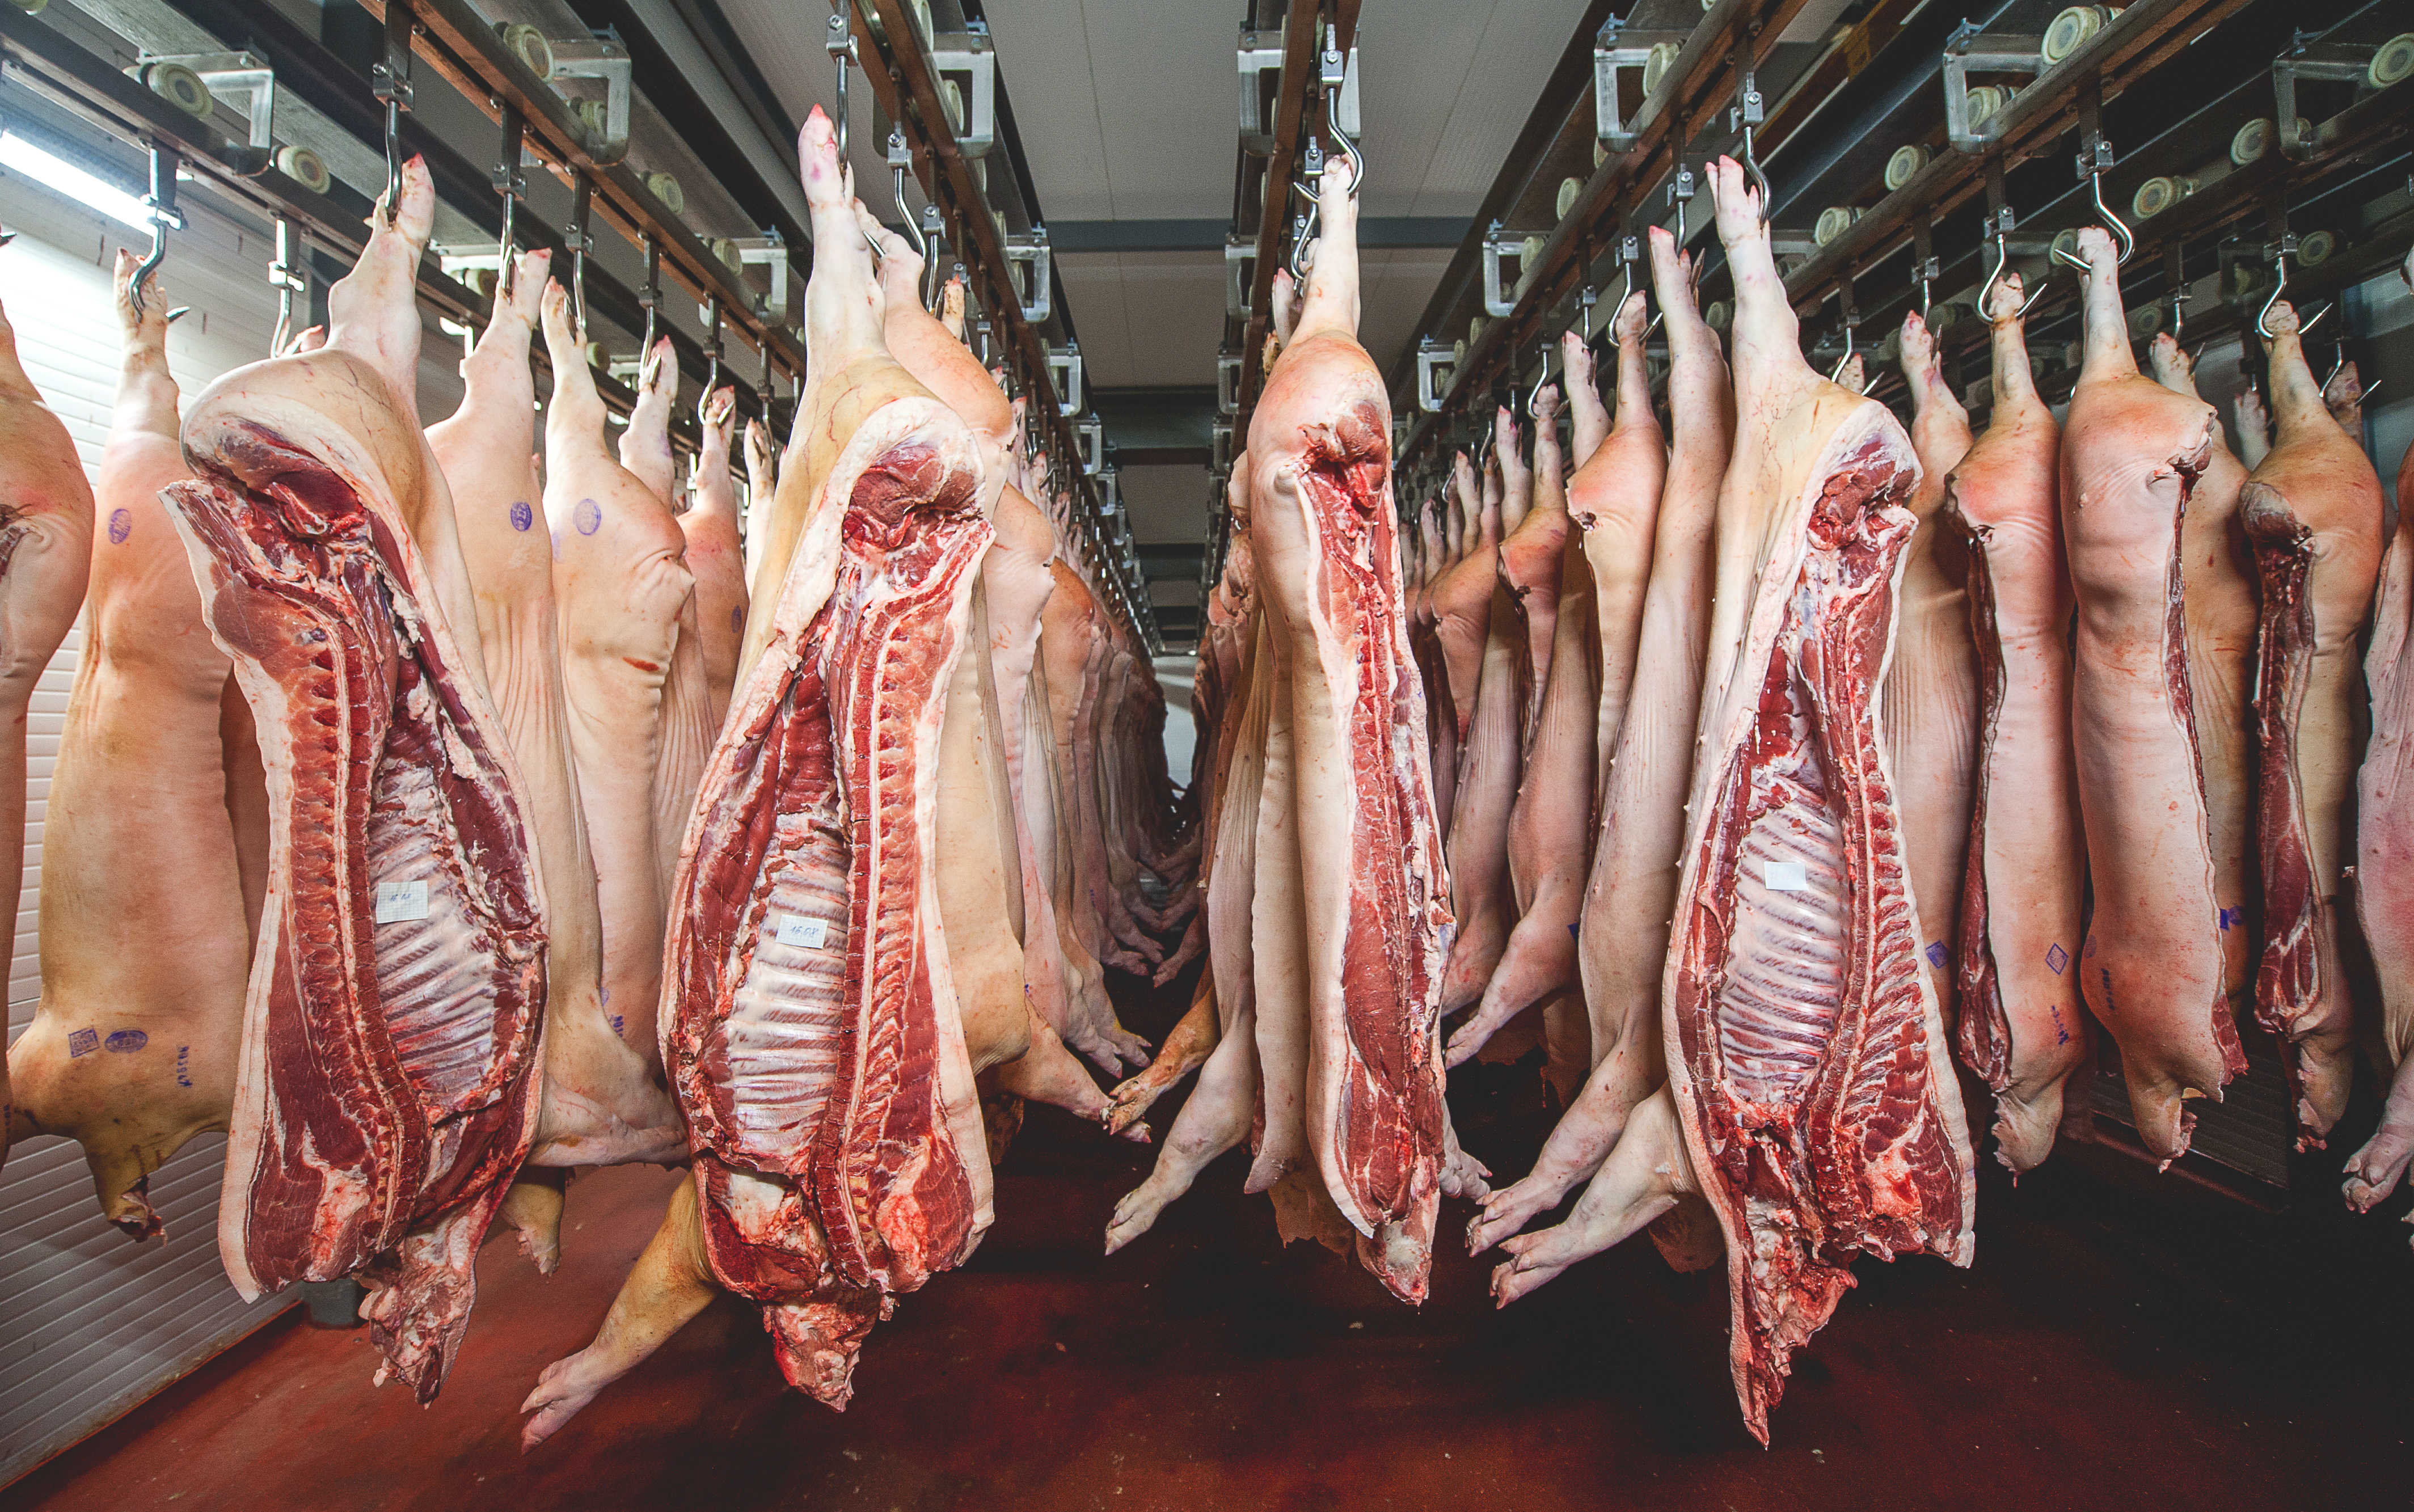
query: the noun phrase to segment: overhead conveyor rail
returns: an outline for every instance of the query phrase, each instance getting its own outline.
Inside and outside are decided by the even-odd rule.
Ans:
[[[319,193],[274,166],[259,168],[256,150],[229,139],[46,21],[12,7],[0,7],[0,40],[18,80],[112,136],[169,154],[231,204],[298,235],[344,264],[357,254],[371,199],[337,179]],[[221,0],[188,0],[179,8],[193,23],[246,49],[267,64],[281,92],[374,153],[386,151],[384,111],[361,71],[276,10]],[[393,156],[425,158],[442,207],[499,241],[503,224],[499,123],[494,164],[481,168],[405,111],[397,113]],[[483,329],[489,315],[489,296],[449,270],[443,258],[431,257],[417,273],[422,300],[455,328]],[[665,296],[622,283],[589,258],[582,274],[589,314],[636,334],[648,329],[647,312]],[[737,390],[741,412],[760,413],[765,402],[759,388],[668,319],[654,328],[671,340],[683,370],[699,381],[712,375]],[[574,275],[566,233],[520,207],[511,222],[514,246],[554,250],[556,274],[568,283]],[[624,414],[635,399],[631,388],[603,370],[596,380],[608,408]],[[693,419],[683,412],[672,418],[673,437],[692,450],[697,437]],[[541,163],[549,156],[544,139],[522,127],[523,143]],[[790,336],[781,356],[800,372],[802,345]],[[744,322],[757,336],[773,323],[767,317]],[[759,292],[730,306],[752,309]],[[291,265],[297,274],[304,262],[297,246]],[[472,96],[482,106],[494,103],[481,89]],[[333,149],[328,141],[295,144]]]
[[[1963,248],[1935,261],[1930,282],[1938,292],[1979,285],[1996,263],[1991,233],[2002,218],[2005,251],[2034,289],[2056,278],[2048,308],[2077,287],[2047,253],[2053,239],[2112,213],[2136,239],[2123,275],[2136,320],[2158,322],[2176,291],[2190,336],[2204,337],[2239,325],[2242,304],[2234,301],[2193,316],[2183,312],[2193,287],[2221,267],[2245,265],[2260,279],[2290,239],[2291,205],[2304,205],[2405,156],[2414,122],[2414,78],[2363,90],[2344,111],[2316,111],[2287,151],[2275,139],[2245,162],[2222,157],[2258,122],[2267,128],[2291,90],[2282,82],[2306,52],[2370,53],[2374,48],[2333,39],[2346,31],[2377,31],[2377,43],[2396,22],[2367,6],[2328,35],[2299,31],[2279,7],[2158,0],[2124,10],[1987,121],[1974,150],[1943,155],[1888,194],[1787,277],[1796,306],[1826,323],[1832,346],[1850,308],[1863,329],[1887,329],[1916,299],[1918,259],[1935,257],[1935,227],[1949,220]],[[2251,55],[2245,80],[2144,133],[2123,97],[2217,22],[2233,18],[2243,44],[2252,45],[2258,21],[2268,51]],[[2291,268],[2289,289],[2299,297],[2318,296],[2387,268],[2414,238],[2414,215],[2405,211],[2357,230],[2356,245],[2311,269]],[[2053,168],[2058,147],[2075,129],[2080,171],[2064,177],[2051,198],[2023,205],[2005,189],[2007,172],[2026,158]],[[1948,345],[1978,338],[1974,323],[1947,334]],[[1885,290],[1868,306],[1856,301],[1856,284]],[[2130,119],[2117,129],[2106,122],[2107,101]],[[2198,99],[2221,81],[2200,74]],[[2250,324],[2260,296],[2242,305]],[[2209,158],[2220,172],[2198,184]],[[1975,237],[1964,219],[1975,202]]]
[[[1441,465],[1447,446],[1481,429],[1481,408],[1524,383],[1538,347],[1582,318],[1587,291],[1606,302],[1619,280],[1619,247],[1647,221],[1667,222],[1682,191],[1672,171],[1736,147],[1738,37],[1751,37],[1764,118],[1753,146],[1771,178],[1774,233],[1789,289],[1821,363],[1882,346],[1858,333],[1891,329],[1908,309],[1978,287],[1997,261],[1991,228],[2008,230],[2004,246],[2034,290],[2054,275],[2049,239],[2103,216],[2095,198],[2136,225],[2140,249],[2123,274],[2133,306],[2188,290],[2219,264],[2270,263],[2290,239],[2289,208],[2368,177],[2403,156],[2414,109],[2414,82],[2349,79],[2405,22],[2382,6],[2326,6],[2314,15],[2257,0],[2144,0],[2121,11],[2004,4],[1990,14],[2028,16],[2052,37],[1989,33],[1967,22],[1941,35],[1939,19],[1876,6],[1853,31],[1827,38],[1818,63],[1778,82],[1765,61],[1795,7],[1723,0],[1696,25],[1629,124],[1634,145],[1604,158],[1533,256],[1519,259],[1515,297],[1487,309],[1477,276],[1487,245],[1517,244],[1490,222],[1534,200],[1575,143],[1598,133],[1597,112],[1557,76],[1423,319],[1422,343],[1391,374],[1396,408],[1419,415],[1397,463],[1422,478]],[[2356,226],[2355,246],[2311,272],[2291,269],[2290,291],[2314,297],[2387,267],[2414,235],[2414,215]],[[2196,183],[2190,176],[2248,123],[2283,114],[2303,119],[2302,136]],[[2226,21],[2221,45],[2183,80],[2171,72],[2186,50]],[[2191,334],[2210,334],[2239,321],[2235,302],[2187,321]],[[1956,96],[1986,79],[2017,86],[1989,85],[1988,114]],[[1948,351],[1983,338],[1981,321],[1944,334]],[[1705,300],[1716,297],[1722,259],[1710,244]],[[2151,219],[2130,208],[2152,180],[2158,198]],[[2064,142],[2076,140],[2080,171],[2056,170]],[[1706,200],[1692,211],[1688,239],[1703,246]],[[2044,295],[2049,316],[2075,286],[2065,277]],[[1594,46],[1604,59],[1620,40],[1611,24]],[[1471,318],[1487,318],[1460,348],[1454,338]],[[2106,127],[2105,102],[2117,101],[2118,130]]]
[[[992,141],[964,141],[950,117],[946,64],[901,0],[854,0],[843,12],[866,81],[901,140],[887,144],[892,167],[908,168],[940,223],[916,222],[909,236],[940,229],[966,272],[969,287],[995,338],[1016,392],[1027,397],[1026,422],[1036,429],[1068,496],[1083,539],[1075,543],[1105,586],[1115,611],[1154,656],[1163,646],[1129,528],[1106,465],[1102,431],[1087,410],[1069,316],[1051,273],[1051,256],[993,57],[979,61],[987,43],[985,23],[968,9],[963,33],[932,35],[959,38],[971,62],[972,91],[958,83],[969,131],[988,126]],[[1001,202],[1033,225],[1010,246],[997,218]],[[857,185],[865,203],[888,219],[878,185]],[[1044,331],[1051,323],[1066,335],[1063,344],[1051,345]],[[1019,285],[1012,265],[1019,260],[1030,269]]]
[[[1219,360],[1219,410],[1211,462],[1208,535],[1200,586],[1202,600],[1221,570],[1229,531],[1225,491],[1234,458],[1244,450],[1254,404],[1265,382],[1265,347],[1271,328],[1274,280],[1290,251],[1290,200],[1304,153],[1318,131],[1330,135],[1334,124],[1320,116],[1328,98],[1341,98],[1340,87],[1328,91],[1328,73],[1353,69],[1359,0],[1289,0],[1276,34],[1273,18],[1282,0],[1257,0],[1242,29],[1239,57],[1243,105],[1236,161],[1233,230],[1227,246],[1228,297],[1223,348]],[[1277,74],[1269,103],[1260,80],[1268,70]],[[1279,65],[1267,67],[1278,41]]]
[[[396,36],[408,36],[408,54],[451,83],[501,128],[509,115],[517,118],[530,150],[556,164],[568,178],[587,184],[593,213],[611,228],[658,254],[660,269],[757,348],[767,348],[791,375],[801,375],[807,363],[804,343],[790,323],[801,306],[801,278],[810,265],[800,236],[789,234],[788,254],[808,263],[792,276],[791,308],[776,319],[757,308],[757,293],[664,203],[656,187],[627,164],[626,112],[592,122],[533,69],[505,36],[463,0],[362,0],[364,7],[387,23],[389,71],[402,65]],[[717,166],[724,181],[747,185],[741,202],[769,204],[775,198],[741,157]]]
[[[1407,441],[1395,452],[1395,467],[1410,471],[1429,465],[1447,440],[1450,418],[1467,420],[1480,396],[1512,378],[1518,352],[1545,338],[1551,312],[1596,280],[1596,265],[1616,253],[1636,212],[1660,203],[1671,180],[1707,152],[1740,140],[1739,122],[1730,124],[1729,109],[1742,110],[1744,90],[1806,0],[1718,0],[1659,75],[1632,120],[1631,147],[1605,155],[1537,254],[1518,270],[1523,289],[1508,314],[1489,319],[1448,370],[1448,386],[1432,409],[1423,408],[1414,389],[1393,392],[1394,411],[1414,416]],[[1688,225],[1696,230],[1707,221],[1706,194]],[[1487,229],[1479,225],[1468,240],[1479,258]],[[1577,106],[1578,114],[1591,115],[1588,97]],[[1763,111],[1761,96],[1753,95],[1751,108]]]

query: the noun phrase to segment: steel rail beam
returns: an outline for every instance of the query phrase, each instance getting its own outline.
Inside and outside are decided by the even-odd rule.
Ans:
[[[1540,327],[1547,312],[1585,282],[1594,262],[1632,214],[1676,167],[1682,148],[1740,87],[1743,63],[1753,69],[1766,60],[1805,0],[1720,0],[1696,27],[1639,114],[1635,147],[1604,159],[1548,240],[1512,313],[1489,322],[1453,372],[1440,412],[1421,413],[1393,461],[1396,468],[1435,442],[1447,417],[1509,371],[1519,345]]]
[[[412,19],[413,52],[499,124],[507,108],[521,112],[532,148],[567,183],[571,174],[583,169],[592,185],[595,216],[636,245],[650,241],[659,249],[663,269],[699,303],[718,300],[724,320],[751,346],[771,348],[793,374],[806,369],[805,344],[793,327],[766,320],[753,311],[754,291],[656,198],[637,174],[596,141],[568,103],[516,57],[465,0],[360,0],[365,9],[382,21],[388,5],[403,7]]]
[[[1151,653],[1162,645],[1141,589],[1127,582],[1120,561],[1097,537],[1098,505],[1094,488],[1080,465],[1080,444],[1055,396],[1045,341],[1022,315],[1021,300],[985,195],[949,124],[940,92],[940,80],[922,46],[920,34],[901,0],[873,0],[880,24],[876,34],[859,4],[847,7],[867,79],[887,115],[906,134],[923,193],[946,219],[949,243],[957,251],[1021,390],[1048,439],[1051,456],[1062,465],[1076,504],[1074,513],[1096,565],[1117,586],[1115,609]]]
[[[1989,142],[1984,152],[1973,155],[1948,151],[1935,158],[1787,277],[1788,294],[1797,304],[1828,289],[1851,270],[1872,262],[1909,235],[1915,221],[1938,219],[1983,192],[1988,163],[1998,159],[2005,166],[2052,151],[2060,137],[2079,125],[2084,96],[2109,97],[2164,63],[2249,0],[2140,0],[2117,15],[2082,47],[2023,87],[2013,101],[1988,120]]]
[[[1319,0],[1291,0],[1284,21],[1284,53],[1277,88],[1273,150],[1267,158],[1242,356],[1239,407],[1234,421],[1234,453],[1243,448],[1257,397],[1265,380],[1264,346],[1271,324],[1271,298],[1274,275],[1280,267],[1291,178],[1321,88],[1316,65],[1320,32],[1327,16]],[[1354,42],[1360,0],[1334,0],[1331,17],[1338,34],[1336,45],[1346,56]]]
[[[290,91],[365,145],[382,146],[383,113],[368,92],[368,80],[274,7],[246,4],[242,0],[177,0],[182,11],[231,46],[246,46],[271,62],[280,91]],[[424,158],[440,199],[490,234],[500,236],[500,203],[488,171],[423,126],[415,115],[405,113],[400,124],[404,154]],[[635,336],[644,330],[644,304],[636,292],[590,258],[584,274],[588,310]],[[568,279],[568,251],[559,229],[533,215],[515,217],[515,241],[526,249],[552,251],[556,276]],[[659,334],[669,337],[682,371],[700,380],[708,369],[704,347],[685,332],[662,321]],[[735,387],[741,413],[761,414],[766,397],[723,364],[723,382]],[[615,412],[626,412],[634,393],[599,371],[598,381]],[[692,447],[697,439],[695,428],[683,413],[674,417],[673,434]],[[488,311],[482,302],[474,310],[454,316],[483,329]],[[357,215],[345,231],[346,245],[357,247]]]

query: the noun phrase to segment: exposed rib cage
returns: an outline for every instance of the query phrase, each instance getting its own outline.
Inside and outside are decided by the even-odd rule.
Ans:
[[[1963,1264],[1971,1254],[1973,1172],[1933,994],[1918,966],[1919,926],[1904,859],[1877,700],[1891,643],[1900,560],[1915,522],[1899,502],[1912,482],[1874,437],[1838,465],[1810,508],[1803,550],[1772,560],[1758,592],[1764,609],[1736,665],[1729,721],[1706,730],[1706,756],[1719,763],[1699,791],[1711,808],[1694,823],[1670,971],[1668,1023],[1695,1162],[1728,1231],[1735,1377],[1749,1426],[1762,1437],[1795,1349],[1822,1326],[1851,1282],[1850,1260],[1927,1250]]]
[[[708,1258],[721,1282],[760,1303],[787,1378],[830,1406],[845,1405],[857,1350],[891,1298],[967,1255],[989,1221],[987,1158],[968,1108],[969,1073],[939,926],[931,816],[946,682],[965,640],[970,587],[992,532],[976,508],[978,472],[961,422],[930,400],[896,400],[865,421],[824,487],[782,590],[770,645],[750,673],[707,769],[676,877],[666,969],[665,1061],[690,1122]]]
[[[469,1263],[532,1134],[544,986],[544,904],[509,760],[480,691],[457,679],[452,644],[413,594],[425,571],[372,464],[322,438],[315,451],[266,425],[216,416],[186,437],[196,464],[217,482],[181,482],[163,494],[197,562],[207,620],[253,707],[271,782],[271,877],[250,991],[219,1238],[230,1275],[246,1295],[359,1273],[380,1291],[366,1310],[388,1367],[431,1400],[457,1347],[475,1290]],[[424,891],[424,916],[413,899],[382,923],[376,916],[380,883]]]

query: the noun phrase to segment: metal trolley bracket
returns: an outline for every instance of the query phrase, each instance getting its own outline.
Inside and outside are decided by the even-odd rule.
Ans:
[[[1966,21],[1948,39],[1942,60],[1948,141],[1959,152],[1974,155],[1984,151],[1996,138],[1985,120],[1972,121],[1967,76],[1972,72],[2038,75],[2048,67],[2043,55],[2044,38],[2035,36],[1983,34]]]
[[[1639,121],[1624,117],[1619,101],[1620,75],[1630,71],[1639,73],[1646,101],[1680,50],[1690,34],[1674,31],[1624,30],[1623,22],[1615,16],[1603,24],[1594,47],[1594,99],[1598,140],[1608,152],[1620,153],[1631,150],[1639,139]]]

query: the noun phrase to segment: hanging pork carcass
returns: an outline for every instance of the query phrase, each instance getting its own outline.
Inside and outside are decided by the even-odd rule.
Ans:
[[[374,1292],[365,1309],[389,1372],[432,1399],[458,1349],[474,1295],[474,1254],[535,1133],[546,980],[546,900],[518,766],[488,695],[473,596],[444,478],[417,421],[415,387],[421,324],[413,289],[435,204],[427,171],[415,160],[404,170],[393,215],[379,215],[356,269],[331,290],[325,347],[234,370],[198,395],[184,417],[183,446],[200,479],[170,484],[164,496],[190,556],[209,630],[229,656],[256,719],[270,799],[269,900],[254,948],[220,1214],[220,1250],[230,1276],[246,1298],[298,1282],[358,1275]]]

